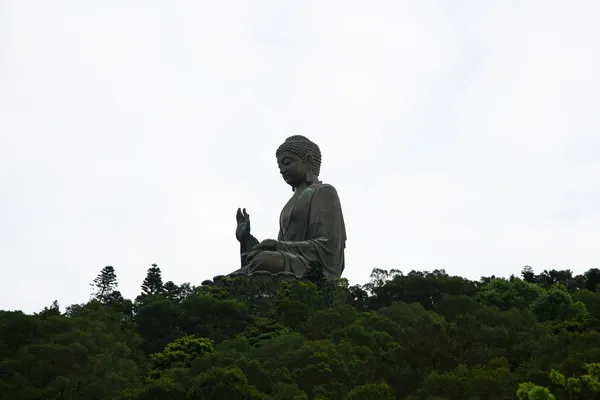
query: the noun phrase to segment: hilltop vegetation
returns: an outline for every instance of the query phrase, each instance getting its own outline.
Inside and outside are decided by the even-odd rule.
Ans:
[[[200,399],[326,400],[401,399],[414,400],[599,399],[600,351],[600,269],[592,269],[576,277],[569,271],[545,271],[539,274],[525,266],[520,277],[505,279],[490,277],[472,281],[440,271],[406,273],[374,269],[369,284],[350,286],[346,280],[325,281],[321,272],[315,269],[308,280],[286,283],[276,290],[260,287],[243,278],[228,280],[221,286],[198,287],[188,284],[163,283],[160,267],[153,265],[142,285],[142,293],[134,300],[125,299],[117,290],[117,276],[113,267],[105,267],[92,284],[92,299],[86,304],[71,305],[62,312],[56,302],[33,315],[0,310],[0,399],[14,400],[65,399],[109,400]]]

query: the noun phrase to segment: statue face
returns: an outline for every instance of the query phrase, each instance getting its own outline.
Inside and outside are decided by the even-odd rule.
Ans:
[[[277,160],[281,175],[285,181],[287,183],[293,187],[297,187],[306,181],[307,171],[309,167],[300,157],[294,153],[286,151],[277,156]]]

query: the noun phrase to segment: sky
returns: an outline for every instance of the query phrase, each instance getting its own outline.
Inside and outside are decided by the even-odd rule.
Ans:
[[[373,268],[409,270],[442,270],[469,278],[518,275],[525,264],[540,272],[545,269],[570,269],[577,273],[600,266],[600,24],[600,3],[595,0],[534,0],[248,1],[105,0],[101,2],[6,0],[0,2],[0,308],[34,313],[58,299],[61,308],[90,300],[90,284],[104,266],[114,265],[122,294],[134,299],[151,263],[159,264],[164,280],[195,283],[239,268],[239,246],[234,236],[236,208],[246,207],[251,216],[253,234],[260,239],[277,237],[279,212],[293,192],[279,177],[274,151],[289,136],[302,133],[320,146],[323,156],[320,179],[335,186],[341,199],[348,235],[344,276],[353,284],[366,283]]]

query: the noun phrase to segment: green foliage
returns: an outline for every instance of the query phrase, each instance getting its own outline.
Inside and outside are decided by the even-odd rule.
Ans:
[[[250,385],[247,378],[241,369],[235,367],[227,368],[223,368],[215,367],[192,378],[190,387],[187,398],[191,400],[215,400],[228,399],[251,400],[258,400],[267,398],[257,390],[254,386]]]
[[[275,288],[256,285],[248,278],[227,278],[219,285],[204,287],[162,281],[161,270],[153,264],[142,286],[142,293],[132,301],[123,297],[116,287],[116,274],[113,267],[105,267],[94,282],[93,298],[89,303],[67,306],[63,315],[56,301],[33,315],[0,310],[0,399],[88,399],[153,400],[157,399],[348,400],[370,399],[443,400],[497,400],[520,399],[591,400],[600,397],[600,270],[594,269],[576,277],[571,271],[547,271],[537,274],[527,266],[519,278],[483,278],[477,282],[449,275],[443,270],[402,272],[375,269],[368,284],[351,286],[346,279],[327,281],[318,265],[312,267],[307,279],[289,282]]]
[[[530,283],[517,279],[511,281],[504,279],[493,279],[480,289],[477,295],[478,301],[485,305],[497,307],[503,310],[507,310],[511,308],[516,308],[523,309],[531,307],[545,292],[543,288],[535,284]]]
[[[41,318],[45,318],[53,316],[59,316],[61,315],[59,306],[57,300],[54,300],[52,304],[48,307],[44,307],[44,309],[40,312],[36,314],[40,316]]]
[[[323,265],[313,261],[311,261],[304,277],[307,280],[311,282],[320,288],[326,281]]]
[[[382,383],[377,383],[375,384],[366,384],[359,386],[355,388],[346,396],[346,400],[369,400],[373,399],[382,400],[394,400],[395,398],[388,384]]]
[[[274,400],[308,400],[309,398],[307,394],[303,391],[294,383],[285,383],[279,382],[274,385],[272,390],[271,397]]]
[[[151,354],[150,359],[154,370],[163,370],[168,369],[173,363],[179,363],[186,367],[190,367],[193,361],[203,356],[207,353],[214,351],[214,344],[212,340],[204,338],[198,338],[192,335],[188,335],[177,339],[167,345],[162,352]]]
[[[550,381],[554,384],[566,390],[569,394],[571,396],[585,392],[594,393],[600,393],[600,363],[587,363],[583,365],[587,373],[581,375],[578,377],[566,377],[556,369],[552,369],[549,375]]]
[[[538,320],[542,322],[551,321],[564,321],[572,318],[579,319],[583,318],[586,312],[585,307],[582,303],[575,303],[565,287],[559,284],[553,285],[549,290],[543,292],[535,301],[531,306]]]
[[[555,396],[551,394],[548,388],[536,385],[530,382],[529,382],[519,384],[518,389],[516,393],[517,397],[521,400],[556,400]]]
[[[178,303],[194,295],[196,290],[196,288],[189,283],[184,283],[180,285],[176,285],[173,281],[167,281],[163,287],[164,293],[166,298],[170,300],[171,302]]]
[[[139,385],[140,367],[143,363],[143,356],[139,350],[141,340],[130,324],[123,322],[119,314],[97,302],[93,302],[83,307],[73,318],[58,315],[42,318],[38,316],[28,316],[18,313],[0,312],[0,333],[3,357],[0,363],[0,398],[5,399],[107,399],[116,397],[123,389]],[[19,331],[19,326],[30,332]]]
[[[319,295],[317,286],[310,282],[298,281],[284,282],[276,294],[274,303],[276,312],[278,319],[291,328],[300,331],[304,331],[304,325],[310,316],[323,307],[323,298]]]
[[[157,264],[152,264],[151,268],[148,268],[147,275],[142,284],[142,293],[145,295],[155,295],[163,292],[165,288],[163,284],[161,271]]]
[[[113,295],[118,285],[117,278],[114,267],[110,266],[105,266],[101,271],[99,275],[95,278],[93,283],[89,285],[93,288],[92,297],[102,303],[108,302],[108,301]]]
[[[178,328],[184,316],[183,310],[164,297],[160,296],[150,296],[145,298],[143,303],[137,303],[136,310],[135,321],[138,327],[138,331],[144,338],[144,349],[147,354],[160,352],[167,344],[181,336],[186,334]]]

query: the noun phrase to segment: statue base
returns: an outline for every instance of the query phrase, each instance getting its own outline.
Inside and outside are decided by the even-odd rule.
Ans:
[[[202,282],[202,286],[210,286],[223,284],[223,278],[233,278],[243,276],[262,286],[277,286],[284,282],[298,279],[292,272],[282,272],[275,274],[265,271],[257,271],[249,274],[242,271],[243,270],[238,270],[228,275],[219,275],[214,277],[213,280],[206,280]]]

